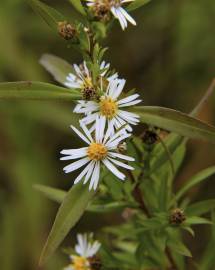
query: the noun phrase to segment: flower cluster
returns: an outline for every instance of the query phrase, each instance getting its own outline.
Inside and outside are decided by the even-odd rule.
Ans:
[[[127,164],[130,161],[135,161],[133,158],[122,153],[119,149],[125,148],[125,140],[131,136],[132,129],[132,125],[137,125],[139,121],[139,116],[135,114],[125,110],[127,107],[135,105],[141,102],[138,94],[134,94],[122,98],[121,97],[126,80],[119,78],[117,73],[111,74],[108,71],[110,65],[103,62],[99,65],[100,69],[99,75],[95,82],[86,62],[80,65],[73,65],[74,73],[69,73],[64,84],[68,87],[74,89],[80,89],[83,99],[78,102],[74,109],[75,113],[83,115],[79,122],[80,127],[82,131],[71,125],[72,130],[83,140],[86,146],[76,149],[70,149],[61,151],[62,156],[61,160],[72,160],[73,162],[64,168],[65,173],[69,173],[86,166],[75,179],[74,184],[79,183],[82,179],[84,184],[89,183],[89,189],[97,189],[102,167],[106,167],[111,172],[120,180],[125,180],[125,174],[120,171],[117,167],[133,171],[133,167]]]
[[[78,243],[75,246],[75,253],[77,254],[71,254],[70,257],[71,262],[68,266],[63,269],[66,270],[93,270],[93,265],[95,262],[94,256],[96,255],[99,250],[101,245],[98,241],[93,241],[93,236],[92,234],[86,235],[88,234],[79,234],[77,235],[77,239]]]

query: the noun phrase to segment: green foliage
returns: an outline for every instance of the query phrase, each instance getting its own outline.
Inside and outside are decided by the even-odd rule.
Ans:
[[[38,0],[27,0],[29,4],[36,13],[40,15],[51,28],[55,31],[56,31],[58,26],[58,22],[65,21],[65,17],[63,15],[53,8],[49,6]]]
[[[210,141],[210,142],[214,143],[215,139],[215,128],[204,123],[183,113],[170,109],[160,107],[148,106],[142,106],[144,107],[139,107],[133,110],[135,112],[139,114],[142,122],[175,132],[183,136],[194,138],[198,138]]]
[[[89,192],[87,184],[83,187],[82,183],[71,188],[68,192],[64,200],[59,209],[54,223],[51,231],[48,238],[43,250],[40,261],[41,264],[45,262],[55,251],[64,239],[70,230],[70,229],[74,227],[83,214],[89,202],[92,198],[95,192],[93,191]]]
[[[84,9],[80,0],[69,0],[71,3],[75,8],[75,9],[83,15],[86,15],[86,13]]]
[[[200,269],[210,270],[214,265],[214,257],[212,253],[214,242],[214,216],[211,221],[207,218],[201,216],[215,209],[214,199],[191,203],[185,195],[196,185],[202,182],[215,172],[214,166],[200,172],[189,180],[174,194],[177,173],[185,158],[187,137],[207,140],[214,143],[215,139],[215,128],[195,118],[212,92],[211,89],[190,115],[166,108],[151,106],[136,107],[134,111],[140,115],[141,121],[157,131],[158,138],[154,143],[150,144],[145,141],[141,135],[133,135],[128,144],[127,154],[135,157],[134,171],[127,174],[126,180],[123,184],[109,172],[104,171],[99,190],[96,194],[88,191],[88,187],[81,184],[72,187],[69,192],[43,185],[34,185],[34,188],[48,198],[61,204],[41,257],[41,263],[45,262],[56,250],[69,232],[80,219],[85,211],[96,216],[96,223],[98,217],[111,215],[109,226],[103,229],[107,243],[102,243],[101,258],[105,269],[147,269],[152,268],[163,269],[170,268],[186,269],[184,257],[192,257],[191,252],[183,241],[184,230],[194,236],[193,226],[202,224],[209,225],[213,232],[213,236],[200,263]],[[112,24],[107,24],[89,16],[80,0],[69,0],[78,12],[85,16],[85,23],[76,24],[78,37],[75,41],[75,47],[82,55],[91,73],[94,85],[98,86],[98,79],[100,72],[100,65],[103,60],[106,49],[99,44],[100,40],[106,37],[108,28]],[[80,92],[74,89],[69,89],[49,84],[37,82],[0,83],[0,99],[28,99],[73,101],[81,98]],[[50,104],[41,104],[33,106],[29,104],[20,104],[19,108],[22,113],[17,116],[31,115],[31,123],[36,121],[62,132],[69,121],[76,125],[79,119],[63,106],[57,106]],[[37,231],[34,224],[42,221],[41,213],[33,208],[38,202],[31,194],[32,181],[27,182],[38,161],[31,152],[30,160],[27,150],[21,160],[16,164],[18,177],[17,186],[25,205],[34,209],[28,218],[33,243],[37,242]],[[16,244],[21,240],[14,232],[19,225],[15,222],[19,217],[14,210],[15,217],[7,214],[12,210],[8,206],[4,214],[5,219],[2,227],[5,233],[3,241],[9,244],[5,246],[6,254],[2,263],[4,270],[13,269],[15,264],[9,258],[16,256],[16,262],[20,258],[12,252],[13,238]],[[40,62],[54,77],[58,83],[64,84],[68,73],[73,72],[72,66],[65,61],[53,55],[45,54],[41,58]],[[59,21],[65,21],[65,17],[51,7],[37,0],[29,0],[30,5],[56,32]],[[172,211],[179,206],[185,209],[185,219],[177,223],[172,223],[171,217]],[[150,0],[136,0],[127,6],[127,10],[134,10],[146,4]],[[17,138],[13,137],[22,153],[25,143],[22,133]],[[172,132],[163,138],[158,127]],[[33,147],[31,139],[26,149]],[[35,174],[36,180],[44,178]],[[117,225],[113,226],[117,215]],[[45,159],[40,163],[47,165]],[[56,267],[53,256],[53,267]],[[18,209],[19,213],[22,209],[22,205]],[[99,224],[99,228],[103,228],[103,224]],[[1,107],[7,110],[7,105]],[[33,138],[38,141],[39,136]],[[17,112],[12,109],[10,113]],[[41,153],[36,152],[40,158]],[[181,203],[182,197],[186,199]],[[53,165],[49,168],[53,169]],[[50,269],[54,269],[51,265]]]
[[[150,2],[152,0],[136,0],[134,1],[130,4],[129,5],[127,8],[128,11],[132,11],[141,7]]]
[[[27,99],[48,100],[70,100],[70,101],[79,99],[80,95],[77,91],[70,89],[60,87],[46,83],[36,82],[27,81],[25,82],[18,82],[4,83],[0,83],[0,98],[3,99]]]

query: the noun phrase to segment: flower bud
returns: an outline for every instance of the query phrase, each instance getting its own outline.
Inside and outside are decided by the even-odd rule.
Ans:
[[[58,32],[60,36],[66,40],[71,40],[76,35],[76,31],[75,27],[71,25],[71,24],[66,21],[62,21],[64,22],[59,22],[58,25]]]
[[[179,208],[177,208],[173,210],[172,211],[170,215],[170,223],[174,225],[179,225],[185,221],[186,219],[186,217],[183,210]]]
[[[88,257],[88,261],[90,265],[90,269],[95,270],[100,270],[102,266],[102,264],[100,258],[98,256],[94,256],[89,258]]]

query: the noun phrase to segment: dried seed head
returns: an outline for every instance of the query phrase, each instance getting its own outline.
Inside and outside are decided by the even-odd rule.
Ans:
[[[71,25],[71,24],[66,21],[62,21],[64,22],[59,22],[58,25],[58,29],[59,35],[65,39],[66,40],[71,40],[76,35],[76,31],[75,27]]]
[[[185,221],[186,219],[186,217],[183,210],[179,208],[177,208],[173,210],[172,211],[170,215],[170,223],[175,225],[179,225]]]
[[[97,19],[105,22],[110,20],[111,16],[110,15],[110,7],[111,9],[109,1],[96,1],[94,6],[93,7],[93,11],[94,15]]]
[[[82,95],[83,99],[88,101],[91,100],[95,99],[96,98],[96,94],[97,94],[95,89],[93,87],[89,87],[87,86],[83,88],[82,91]]]
[[[95,270],[100,270],[102,266],[102,264],[100,258],[98,256],[94,256],[89,258],[88,257],[88,261],[90,265],[90,269]]]

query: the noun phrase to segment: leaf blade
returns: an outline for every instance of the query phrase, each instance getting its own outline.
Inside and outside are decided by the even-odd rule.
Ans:
[[[128,5],[127,9],[128,11],[132,11],[141,7],[146,4],[150,2],[152,0],[136,0],[134,1],[130,4]]]
[[[80,98],[81,96],[76,90],[70,89],[65,88],[50,84],[46,83],[29,81],[23,81],[21,82],[12,82],[0,83],[0,99],[31,99],[54,100],[76,100]]]
[[[189,189],[203,181],[212,175],[215,174],[215,166],[213,166],[201,171],[195,175],[188,181],[186,183],[176,194],[174,198],[174,200],[179,200]]]
[[[165,129],[179,134],[183,136],[193,138],[207,140],[215,144],[215,127],[214,127],[203,122],[184,113],[175,110],[162,107],[152,106],[143,106],[141,107],[136,107],[130,111],[132,111],[136,113],[140,116],[141,122],[156,126]]]
[[[72,65],[69,64],[69,63],[62,59],[56,56],[49,54],[45,54],[41,57],[40,62],[40,64],[54,77],[56,81],[64,85],[66,81],[66,77],[72,72]]]
[[[92,198],[96,191],[88,191],[88,185],[83,186],[82,182],[80,184],[74,186],[70,189],[65,198],[59,209],[55,220],[52,228],[45,245],[40,259],[40,265],[42,265],[55,251],[61,243],[71,228],[74,227],[83,214],[89,202]]]
[[[27,0],[29,4],[35,12],[36,13],[41,16],[44,21],[54,30],[56,31],[57,29],[58,23],[62,21],[65,21],[65,19],[63,15],[53,8],[42,2],[38,0]]]

